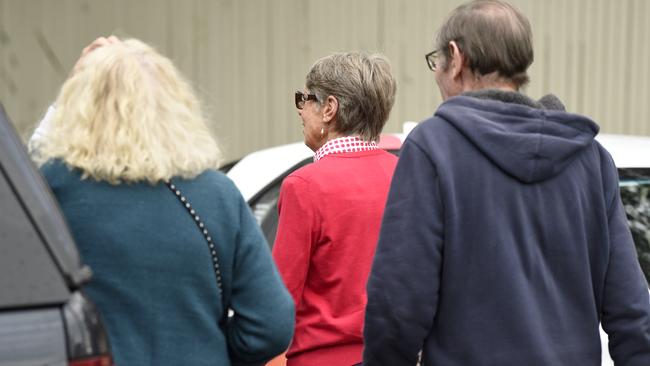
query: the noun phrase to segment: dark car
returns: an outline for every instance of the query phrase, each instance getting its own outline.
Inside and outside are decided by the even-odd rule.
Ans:
[[[82,293],[82,285],[91,278],[91,270],[82,264],[75,244],[58,206],[45,182],[31,161],[24,147],[0,104],[0,366],[42,365],[95,366],[108,366],[112,364],[108,339],[98,311],[92,302]]]

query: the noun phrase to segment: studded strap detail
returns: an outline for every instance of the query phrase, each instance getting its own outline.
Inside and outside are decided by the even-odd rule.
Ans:
[[[185,196],[180,191],[177,186],[167,181],[165,183],[167,186],[175,195],[190,215],[201,232],[205,239],[212,257],[213,267],[215,274],[219,292],[222,295],[222,280],[219,261],[217,255],[215,245],[207,229],[195,209],[191,205]]]

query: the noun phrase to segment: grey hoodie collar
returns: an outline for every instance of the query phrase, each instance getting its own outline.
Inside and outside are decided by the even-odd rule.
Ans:
[[[548,96],[539,101],[534,101],[520,93],[497,90],[482,90],[450,98],[438,108],[436,115],[451,124],[490,160],[504,171],[522,182],[531,183],[548,179],[560,173],[584,149],[591,145],[599,127],[587,117],[549,109],[563,107],[557,98]]]
[[[545,95],[538,102],[519,92],[494,89],[482,89],[482,90],[466,92],[461,95],[480,99],[484,99],[501,101],[507,103],[511,103],[525,105],[533,108],[551,110],[566,111],[565,107],[558,97],[552,94]]]

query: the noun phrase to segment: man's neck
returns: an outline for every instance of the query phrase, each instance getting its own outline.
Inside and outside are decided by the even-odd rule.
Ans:
[[[493,89],[505,91],[519,91],[519,87],[511,81],[502,77],[496,72],[483,75],[477,75],[468,70],[464,74],[463,92],[468,92],[486,89]]]

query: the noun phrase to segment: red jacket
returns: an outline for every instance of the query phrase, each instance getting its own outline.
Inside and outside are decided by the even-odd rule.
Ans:
[[[289,175],[282,184],[279,203],[279,226],[273,250],[273,255],[282,276],[296,304],[296,328],[294,338],[287,354],[288,366],[351,365],[362,362],[362,333],[366,296],[365,288],[378,238],[380,225],[392,175],[397,161],[395,156],[382,150],[332,154]]]

